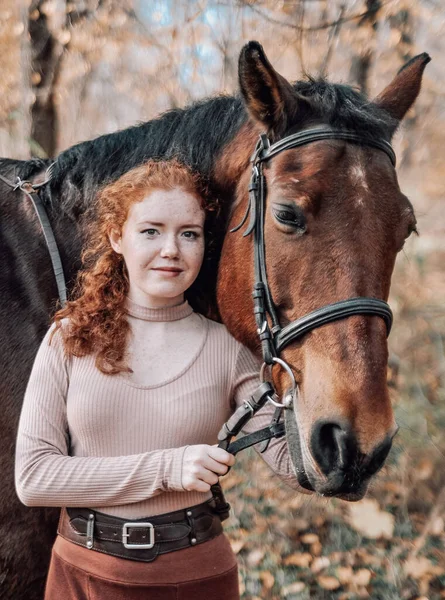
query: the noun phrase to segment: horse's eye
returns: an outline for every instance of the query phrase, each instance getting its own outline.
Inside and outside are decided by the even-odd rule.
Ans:
[[[304,230],[306,229],[306,224],[305,219],[303,214],[298,214],[294,209],[285,207],[279,208],[275,206],[272,210],[273,213],[278,222],[291,227],[295,229]]]
[[[284,210],[276,210],[278,211],[274,211],[274,213],[277,219],[281,221],[288,222],[293,222],[295,219],[296,215],[292,212]]]

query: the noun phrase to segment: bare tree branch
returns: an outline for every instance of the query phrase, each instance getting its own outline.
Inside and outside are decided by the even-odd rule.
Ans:
[[[343,16],[346,10],[346,5],[342,4],[340,7],[339,17],[336,23],[330,33],[327,52],[320,70],[320,74],[323,78],[328,74],[329,64],[333,54],[334,44],[340,33],[341,26],[343,23]]]
[[[344,23],[367,17],[367,16],[374,11],[367,11],[353,15],[342,17],[334,21],[324,23],[312,26],[304,26],[279,20],[269,16],[260,9],[246,0],[239,0],[239,4],[243,7],[249,8],[253,12],[257,14],[267,21],[273,24],[300,31],[307,32],[320,31],[334,27]],[[392,3],[395,0],[387,0],[382,6]],[[222,2],[217,3],[227,7],[228,5]]]

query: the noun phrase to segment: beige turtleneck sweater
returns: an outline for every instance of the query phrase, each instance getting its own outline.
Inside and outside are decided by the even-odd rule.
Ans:
[[[185,491],[181,484],[183,455],[188,444],[217,444],[217,432],[239,404],[251,394],[258,384],[259,363],[252,353],[234,339],[224,326],[193,312],[187,302],[171,308],[151,309],[139,306],[128,300],[127,309],[132,333],[129,345],[129,360],[133,374],[104,375],[95,366],[94,355],[65,358],[60,331],[48,342],[53,325],[43,340],[35,360],[25,395],[19,426],[16,450],[16,490],[21,501],[28,506],[82,506],[129,519],[169,512],[204,502],[211,494]],[[285,439],[271,440],[269,448],[262,456],[276,473],[292,487],[298,488]],[[245,432],[258,430],[270,422],[274,408],[268,404],[246,427]]]

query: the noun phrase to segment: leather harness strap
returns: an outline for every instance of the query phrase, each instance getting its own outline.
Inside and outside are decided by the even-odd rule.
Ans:
[[[279,330],[275,339],[275,348],[278,353],[292,341],[296,340],[304,336],[308,332],[325,324],[354,315],[371,315],[380,316],[385,322],[388,336],[390,332],[392,324],[392,313],[387,303],[378,299],[357,297],[344,301],[331,304],[316,310],[293,322]]]
[[[32,184],[31,182],[22,180],[17,176],[14,184],[0,174],[0,179],[14,191],[19,190],[23,192],[31,202],[37,215],[49,252],[56,281],[59,298],[63,308],[67,300],[67,291],[66,282],[59,250],[55,238],[45,207],[39,195],[39,190],[51,180],[53,170],[55,163],[53,163],[47,168],[45,179],[42,183]]]

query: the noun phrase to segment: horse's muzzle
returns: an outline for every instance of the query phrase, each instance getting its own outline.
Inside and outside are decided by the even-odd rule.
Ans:
[[[381,469],[388,455],[392,445],[393,435],[389,435],[368,454],[361,453],[356,436],[347,425],[338,421],[319,420],[313,427],[309,445],[310,451],[322,475],[307,474],[307,478],[315,491],[321,495],[342,497],[349,500],[357,500],[365,495],[370,478]]]

